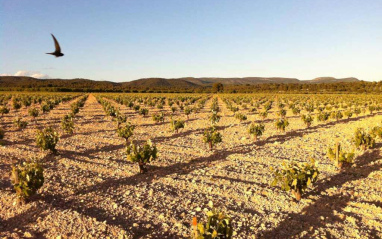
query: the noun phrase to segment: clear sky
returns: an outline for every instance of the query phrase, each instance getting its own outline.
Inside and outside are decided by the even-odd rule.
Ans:
[[[376,81],[382,80],[382,0],[303,0],[299,1],[287,0],[129,0],[122,1],[78,0],[0,0],[0,74],[19,75],[32,75],[38,77],[65,78],[86,78],[96,80],[127,81],[148,77],[233,77],[262,76],[295,77],[302,80],[323,76],[346,77],[352,76],[363,80]],[[44,53],[55,50],[50,33],[54,34],[60,43],[64,57],[58,58]]]

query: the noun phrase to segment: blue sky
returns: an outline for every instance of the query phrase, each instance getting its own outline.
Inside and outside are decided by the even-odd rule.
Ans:
[[[17,0],[0,0],[0,74],[33,75],[37,77],[67,78],[86,78],[96,80],[127,81],[148,77],[231,77],[264,76],[295,77],[302,80],[323,76],[346,77],[353,76],[363,80],[376,81],[382,80],[382,1],[376,0],[353,1],[349,0],[311,0],[307,1],[269,0],[258,1],[254,0],[167,0],[93,1]],[[60,44],[65,57],[57,58],[43,53],[54,51],[54,46],[50,33],[54,33]]]

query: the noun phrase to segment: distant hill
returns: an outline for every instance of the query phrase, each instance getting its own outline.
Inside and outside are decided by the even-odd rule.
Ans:
[[[305,81],[303,82],[310,83],[332,83],[349,82],[356,82],[360,81],[358,79],[353,77],[345,78],[339,78],[339,79],[332,77],[319,77],[312,80]]]
[[[192,82],[197,83],[205,85],[211,85],[214,83],[218,82],[227,85],[244,85],[249,84],[249,85],[265,83],[299,83],[299,80],[295,78],[289,78],[273,77],[269,78],[263,77],[246,77],[244,78],[185,78],[188,80]]]
[[[215,83],[221,83],[224,85],[247,85],[264,84],[271,83],[286,84],[293,83],[297,84],[302,83],[328,83],[351,82],[356,82],[360,80],[353,78],[348,78],[338,79],[331,77],[322,77],[311,80],[302,81],[295,78],[289,78],[273,77],[269,78],[263,77],[256,77],[234,78],[209,78],[205,77],[199,78],[187,77],[189,78],[176,78],[172,79],[160,78],[148,78],[122,83],[126,86],[137,87],[167,87],[171,86],[180,87],[196,87],[200,86],[207,87],[211,86]]]
[[[147,79],[142,79],[136,80],[129,82],[125,82],[121,83],[124,87],[128,86],[129,87],[138,87],[142,88],[149,87],[158,87],[162,88],[171,87],[182,87],[180,88],[187,87],[198,87],[199,85],[192,82],[181,79],[175,79],[155,78],[145,78]]]
[[[75,78],[77,79],[38,79],[30,77],[18,76],[0,76],[0,88],[7,88],[11,87],[18,88],[37,88],[52,87],[70,89],[93,90],[108,91],[128,89],[138,89],[157,88],[164,89],[168,88],[187,89],[205,87],[203,88],[210,87],[215,83],[221,83],[227,86],[240,86],[264,84],[274,83],[275,84],[312,84],[323,83],[358,82],[359,80],[353,77],[338,79],[331,77],[321,77],[310,80],[301,81],[295,78],[269,77],[255,77],[233,78],[202,77],[198,78],[191,77],[167,79],[168,78],[148,78],[140,79],[128,82],[123,82],[119,83],[107,81],[95,81],[87,79]]]
[[[200,78],[189,77],[185,78],[176,78],[172,79],[160,78],[148,78],[122,83],[126,86],[138,87],[136,86],[145,87],[166,87],[170,86],[183,87],[207,87],[211,86],[215,83],[221,83],[225,85],[247,85],[247,84],[251,85],[255,84],[272,83],[300,83],[299,79],[293,78],[271,78],[257,77],[235,78],[210,78],[204,77]]]
[[[111,82],[107,81],[95,81],[87,79],[75,78],[77,79],[39,79],[31,77],[19,76],[0,76],[0,88],[15,87],[27,88],[50,87],[64,88],[79,89],[87,89],[85,88],[92,89],[112,89],[120,86],[120,83]]]

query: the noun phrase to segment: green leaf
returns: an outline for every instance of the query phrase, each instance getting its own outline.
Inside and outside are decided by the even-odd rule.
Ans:
[[[294,179],[293,184],[292,182],[292,186],[296,186],[297,184],[297,179]]]
[[[271,184],[272,188],[273,187],[277,185],[277,178],[276,180],[275,178]]]
[[[211,211],[208,211],[207,214],[208,217],[211,217],[215,214]]]
[[[199,232],[201,233],[199,234],[204,234],[205,232],[203,224],[199,223],[198,223],[197,227]]]

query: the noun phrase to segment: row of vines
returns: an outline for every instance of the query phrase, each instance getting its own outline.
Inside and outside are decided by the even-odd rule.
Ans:
[[[291,121],[301,120],[307,128],[320,124],[337,123],[341,121],[354,120],[379,114],[382,109],[382,97],[369,95],[279,95],[275,94],[239,95],[215,95],[193,94],[188,95],[166,94],[99,94],[95,97],[102,107],[107,118],[115,123],[115,134],[124,139],[126,159],[137,164],[139,168],[139,173],[148,173],[147,165],[157,159],[158,151],[154,141],[138,142],[133,139],[136,126],[129,121],[129,116],[121,112],[121,106],[132,110],[140,117],[150,117],[155,124],[168,124],[171,131],[175,134],[187,127],[187,121],[192,117],[196,117],[202,110],[207,111],[209,124],[205,128],[201,139],[210,150],[214,150],[217,145],[223,142],[224,136],[218,122],[224,117],[233,117],[241,127],[246,127],[255,144],[260,140],[266,131],[265,122],[272,122],[281,135],[287,132]],[[11,93],[0,95],[0,114],[2,118],[11,112],[14,118],[14,127],[20,130],[24,129],[31,121],[36,127],[36,145],[43,150],[47,150],[54,154],[58,153],[56,147],[62,134],[70,135],[75,133],[76,116],[84,106],[89,95],[71,94],[16,94]],[[298,202],[301,198],[305,191],[320,179],[320,173],[317,166],[320,162],[314,159],[305,159],[305,163],[292,162],[288,163],[280,163],[279,167],[270,169],[273,175],[271,186],[279,186],[286,191],[290,191]],[[355,159],[366,150],[376,146],[376,141],[382,138],[382,127],[378,125],[373,125],[368,128],[359,128],[354,132],[351,148],[344,148],[340,141],[328,146],[327,157],[331,159],[339,171],[354,166]],[[13,166],[11,180],[21,203],[24,203],[42,187],[44,182],[43,163],[35,159]],[[196,238],[231,238],[234,230],[231,223],[231,219],[223,212],[215,209],[207,213],[208,218],[206,223],[198,223],[195,217],[193,221],[192,235]],[[71,101],[70,112],[61,119],[61,129],[41,126],[38,122],[38,118],[52,110],[60,103],[66,103]],[[17,113],[22,108],[27,108],[29,117],[33,120],[28,121]],[[0,140],[6,139],[6,129],[11,127],[0,124]],[[255,116],[255,120],[247,123],[249,116]],[[223,111],[223,107],[228,110]]]

